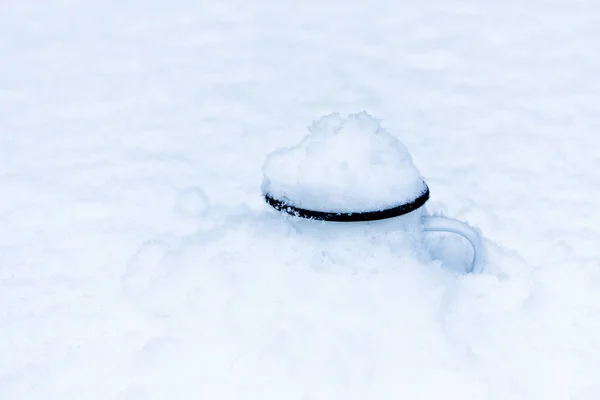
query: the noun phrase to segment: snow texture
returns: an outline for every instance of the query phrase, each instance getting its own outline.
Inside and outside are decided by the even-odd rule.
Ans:
[[[397,138],[391,135],[382,128],[379,122],[365,111],[342,118],[339,113],[333,113],[314,122],[310,129],[311,134],[294,147],[281,149],[269,155],[263,168],[264,177],[263,192],[288,204],[305,209],[332,212],[349,212],[372,211],[390,208],[413,201],[427,190],[426,186],[407,149]]]
[[[594,400],[600,398],[600,119],[599,2],[590,0],[341,1],[281,1],[1,0],[0,11],[0,400],[109,399],[329,400],[333,399]],[[285,217],[267,205],[261,195],[262,167],[271,151],[303,141],[306,126],[317,117],[337,112],[343,117],[361,110],[380,118],[385,129],[404,143],[432,191],[426,210],[464,220],[484,232],[486,256],[484,274],[462,274],[471,255],[469,245],[456,235],[412,232],[410,218],[355,225],[324,223]]]

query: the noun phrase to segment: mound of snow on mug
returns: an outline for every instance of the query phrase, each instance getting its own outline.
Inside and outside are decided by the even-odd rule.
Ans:
[[[402,142],[382,128],[379,121],[366,112],[351,114],[344,118],[338,113],[323,116],[309,127],[310,134],[295,146],[281,149],[269,154],[263,167],[264,180],[262,186],[263,192],[297,207],[330,212],[349,212],[382,210],[412,201],[426,191],[426,186],[407,149]]]

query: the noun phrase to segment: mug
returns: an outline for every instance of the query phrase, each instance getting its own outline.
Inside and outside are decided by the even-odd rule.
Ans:
[[[277,210],[292,216],[291,223],[296,230],[315,237],[323,241],[332,240],[339,236],[375,237],[382,233],[401,233],[404,238],[410,242],[410,246],[418,252],[426,252],[424,236],[426,232],[436,232],[453,233],[459,235],[468,241],[473,249],[473,258],[466,272],[471,273],[478,273],[483,271],[483,248],[480,233],[465,222],[443,216],[434,216],[429,214],[423,206],[429,198],[429,190],[426,185],[426,191],[411,202],[388,209],[375,211],[344,213],[309,210],[296,207],[287,200],[276,199],[267,193],[262,193],[268,204]]]

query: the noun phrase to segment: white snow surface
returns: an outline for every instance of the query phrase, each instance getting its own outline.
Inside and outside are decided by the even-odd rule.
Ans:
[[[262,187],[264,193],[291,205],[311,210],[334,212],[360,212],[386,209],[413,201],[427,190],[426,186],[407,149],[398,139],[387,132],[374,117],[364,111],[359,113],[353,113],[344,118],[337,112],[317,119],[310,128],[311,133],[295,146],[281,149],[269,154],[263,167],[264,179]]]
[[[545,399],[597,400],[600,396],[600,152],[600,52],[600,5],[597,1],[489,0],[443,1],[271,1],[3,0],[0,4],[0,392],[0,400],[85,399],[326,399]],[[410,218],[367,224],[319,223],[282,216],[266,204],[261,195],[264,160],[275,150],[303,141],[306,126],[318,117],[336,112],[343,116],[362,110],[379,119],[388,133],[404,143],[432,191],[427,211],[454,217],[477,227],[485,235],[486,266],[482,274],[463,274],[470,248],[459,236],[415,233]]]

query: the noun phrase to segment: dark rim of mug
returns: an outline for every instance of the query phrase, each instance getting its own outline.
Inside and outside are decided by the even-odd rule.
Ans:
[[[424,192],[412,201],[390,208],[382,210],[359,212],[328,212],[304,209],[293,205],[285,201],[273,198],[269,193],[263,194],[267,203],[278,211],[297,217],[314,220],[336,222],[361,222],[381,220],[401,216],[416,210],[424,205],[429,198],[430,194],[428,186],[423,182],[425,188]]]

